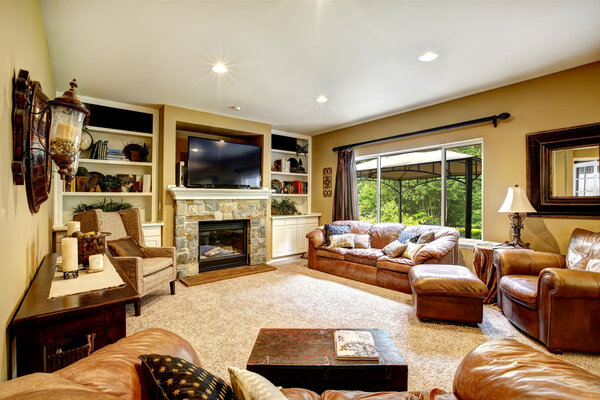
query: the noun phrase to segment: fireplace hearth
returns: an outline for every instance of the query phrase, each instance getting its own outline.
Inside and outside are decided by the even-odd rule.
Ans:
[[[248,264],[248,252],[247,254],[248,243],[247,234],[248,220],[230,220],[226,221],[220,221],[198,222],[198,256],[199,272],[233,267]]]

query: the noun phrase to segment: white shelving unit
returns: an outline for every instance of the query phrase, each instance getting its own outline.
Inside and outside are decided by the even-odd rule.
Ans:
[[[145,236],[152,236],[151,243],[155,245],[161,245],[160,236],[157,240],[157,226],[159,236],[162,223],[157,220],[158,194],[158,166],[159,142],[158,138],[159,124],[159,113],[157,109],[87,97],[79,96],[84,103],[150,114],[152,118],[152,133],[115,129],[104,127],[90,126],[86,127],[90,132],[94,141],[103,140],[108,141],[108,148],[121,149],[127,144],[131,143],[146,144],[150,147],[149,162],[141,162],[89,159],[89,150],[85,151],[80,154],[79,166],[87,168],[89,172],[95,171],[106,175],[129,174],[140,176],[146,174],[151,174],[151,192],[63,192],[63,183],[55,172],[53,189],[54,199],[53,227],[55,231],[61,231],[72,216],[73,210],[80,202],[89,203],[104,199],[123,200],[142,210],[143,224]]]
[[[307,193],[301,194],[272,193],[271,197],[276,200],[289,199],[296,203],[301,215],[281,216],[271,215],[271,223],[272,247],[271,258],[297,256],[307,251],[307,240],[304,235],[317,227],[320,214],[311,213],[311,199],[310,195],[312,190],[311,179],[312,155],[312,137],[277,131],[272,131],[273,134],[291,137],[303,140],[308,142],[308,154],[298,155],[293,151],[271,149],[271,161],[293,158],[301,159],[306,172],[302,173],[271,171],[271,179],[276,179],[282,182],[299,180],[307,183]]]

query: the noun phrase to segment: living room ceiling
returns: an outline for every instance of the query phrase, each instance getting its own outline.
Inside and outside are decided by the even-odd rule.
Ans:
[[[396,1],[262,1],[104,0],[90,1],[68,0],[41,0],[56,88],[65,91],[71,78],[76,77],[83,95],[125,102],[174,105],[273,124],[274,129],[307,134],[314,134],[437,103],[600,60],[600,0],[561,1],[525,0],[486,1],[482,0]],[[440,55],[433,62],[420,62],[417,58],[428,50]],[[217,62],[223,62],[230,71],[218,75],[210,69]],[[330,100],[322,104],[315,101],[320,94]],[[239,112],[231,106],[242,106]]]

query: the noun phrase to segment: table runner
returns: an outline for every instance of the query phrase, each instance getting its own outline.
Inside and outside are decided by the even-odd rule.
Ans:
[[[56,272],[52,281],[48,298],[53,298],[113,288],[125,285],[125,283],[115,268],[106,255],[104,255],[104,270],[100,272],[89,273],[85,270],[79,271],[79,277],[74,279],[63,279],[63,272]]]

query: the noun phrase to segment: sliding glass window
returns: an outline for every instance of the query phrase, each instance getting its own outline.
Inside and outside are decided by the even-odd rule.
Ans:
[[[481,238],[482,176],[482,141],[475,141],[466,143],[445,145],[431,148],[410,150],[397,153],[363,157],[357,159],[357,171],[360,215],[362,220],[373,222],[401,222],[408,225],[418,224],[451,226],[459,230],[461,237],[474,238]]]

